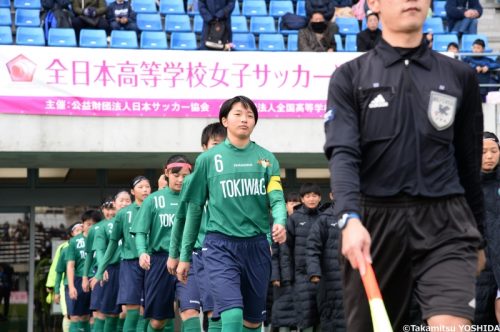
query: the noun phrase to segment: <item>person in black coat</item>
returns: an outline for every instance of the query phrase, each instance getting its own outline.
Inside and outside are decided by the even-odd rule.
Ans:
[[[382,33],[378,26],[379,22],[378,14],[370,10],[366,14],[367,28],[357,34],[357,52],[363,52],[368,51],[374,48],[381,38]]]
[[[300,194],[302,203],[296,207],[295,211],[288,219],[286,228],[287,234],[286,246],[281,246],[284,250],[283,257],[287,264],[292,267],[292,274],[295,312],[297,316],[297,326],[303,332],[312,332],[315,326],[319,323],[318,318],[318,313],[316,300],[318,285],[310,282],[307,272],[307,263],[308,258],[306,249],[308,236],[312,227],[319,219],[319,211],[318,207],[321,200],[321,192],[319,186],[315,184],[308,183],[301,185]]]
[[[340,231],[337,226],[337,218],[334,217],[333,210],[333,203],[329,203],[322,206],[320,216],[318,222],[314,223],[311,229],[307,242],[307,271],[310,282],[319,283],[319,287],[317,299],[320,321],[320,331],[325,332],[329,332],[333,331],[337,332],[346,331],[342,297],[343,297],[341,276],[339,260],[339,235]]]
[[[224,49],[227,49],[232,41],[231,20],[231,13],[233,12],[235,5],[235,0],[199,0],[198,3],[199,12],[203,20],[200,49],[208,49],[205,44],[206,43],[211,25],[220,22],[224,28],[224,32],[221,40],[225,47]]]

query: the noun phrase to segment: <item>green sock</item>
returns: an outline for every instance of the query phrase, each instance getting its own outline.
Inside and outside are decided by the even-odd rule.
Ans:
[[[148,325],[148,327],[147,332],[163,331],[165,329],[161,328],[163,329],[156,329],[151,326],[151,321]]]
[[[80,321],[79,324],[79,328],[80,330],[78,331],[90,332],[90,325],[89,321]]]
[[[143,315],[140,315],[137,322],[137,332],[143,332],[145,328],[145,325],[146,323]]]
[[[222,328],[222,323],[221,319],[214,320],[210,319],[209,318],[208,332],[221,332]]]
[[[222,312],[221,316],[222,324],[222,332],[243,332],[243,312],[241,308],[233,308]]]
[[[125,318],[119,318],[118,321],[117,327],[116,331],[119,332],[123,332],[124,322],[125,322]]]
[[[104,330],[102,331],[107,332],[112,332],[117,331],[118,317],[109,317],[109,316],[105,318]]]
[[[201,325],[199,317],[192,317],[182,322],[182,332],[201,332]]]
[[[94,318],[93,331],[96,332],[102,332],[104,331],[104,327],[105,321],[101,319],[97,318]]]
[[[175,327],[174,320],[172,319],[168,319],[166,322],[166,324],[163,330],[163,332],[173,332],[175,331]]]
[[[79,322],[77,322],[71,321],[70,323],[70,327],[69,331],[72,332],[78,332],[79,324]]]
[[[260,326],[256,328],[251,328],[243,326],[243,332],[252,332],[261,331],[262,327],[263,326]]]
[[[143,327],[143,330],[139,332],[147,332],[148,327],[150,322],[150,318],[144,318],[144,321],[145,323]]]
[[[137,328],[137,324],[139,317],[139,310],[137,309],[129,309],[131,310],[127,310],[127,313],[123,327],[123,332],[136,332]]]

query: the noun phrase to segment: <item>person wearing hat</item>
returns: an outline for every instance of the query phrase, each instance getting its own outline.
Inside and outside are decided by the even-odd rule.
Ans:
[[[379,24],[379,19],[378,14],[368,9],[366,16],[367,28],[357,34],[357,52],[365,52],[373,49],[380,40],[382,35],[382,33],[378,26]]]
[[[270,233],[269,210],[273,215],[272,237],[275,242],[283,243],[286,239],[285,227],[287,216],[280,176],[279,163],[273,154],[255,143],[250,138],[258,119],[257,107],[253,101],[244,96],[237,96],[225,101],[220,108],[219,121],[227,130],[227,137],[225,141],[201,154],[197,159],[189,184],[183,188],[182,196],[188,207],[181,246],[180,261],[176,271],[178,279],[185,283],[187,279],[192,251],[199,233],[203,208],[208,199],[207,209],[208,213],[207,232],[204,242],[204,264],[207,271],[216,309],[221,318],[222,331],[238,332],[260,330],[266,314],[266,298],[271,272],[271,259],[270,246],[266,235]]]

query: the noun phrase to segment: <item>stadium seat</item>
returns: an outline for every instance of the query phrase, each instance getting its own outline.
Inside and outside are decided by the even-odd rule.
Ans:
[[[162,31],[163,29],[160,14],[156,13],[156,14],[139,13],[138,15],[137,13],[137,24],[138,28],[142,31]]]
[[[131,4],[132,8],[137,14],[144,13],[148,13],[152,14],[157,12],[156,4],[154,0],[133,0]]]
[[[230,14],[236,16],[242,15],[241,14],[241,13],[239,1],[235,1],[235,6],[232,13]]]
[[[298,34],[290,34],[289,36],[288,34],[287,45],[287,50],[290,51],[298,51]]]
[[[262,17],[258,16],[253,16],[250,20],[250,32],[257,34],[272,33],[276,33],[275,21],[273,17],[267,16]]]
[[[296,15],[302,16],[306,16],[305,1],[306,0],[298,0],[296,4]]]
[[[44,32],[41,27],[31,27],[19,26],[16,31],[16,44],[18,45],[41,46],[45,46],[45,41]]]
[[[196,15],[195,17],[194,15],[193,26],[193,31],[198,34],[199,34],[202,32],[203,24],[203,17],[202,19],[201,15]]]
[[[196,36],[194,32],[173,32],[171,35],[171,43],[170,48],[176,50],[195,50],[197,49],[197,45]]]
[[[199,15],[199,12],[198,1],[188,0],[187,3],[187,14],[191,16]]]
[[[41,4],[40,0],[14,0],[14,8],[19,9],[17,8],[32,9],[39,9],[41,8]]]
[[[433,36],[433,50],[441,52],[443,52],[447,51],[447,47],[449,43],[454,42],[458,44],[458,38],[456,34],[438,34]]]
[[[5,26],[0,26],[0,45],[6,45],[13,44],[12,32],[11,27]]]
[[[343,35],[350,34],[356,34],[360,32],[359,25],[357,19],[353,18],[337,17],[335,21],[335,22],[338,26],[340,35],[341,34],[345,34]]]
[[[141,35],[140,48],[143,49],[166,49],[168,48],[167,43],[167,37],[165,32],[161,31],[143,31]]]
[[[262,51],[285,51],[284,39],[282,34],[277,33],[275,34],[261,34],[259,37],[259,50]]]
[[[185,14],[183,0],[160,0],[160,13],[165,15],[176,14]]]
[[[443,26],[443,22],[441,18],[439,17],[433,17],[431,18],[427,18],[424,23],[423,30],[424,33],[428,33],[439,34],[445,33]]]
[[[80,47],[93,48],[107,48],[107,36],[105,30],[97,29],[82,29],[80,32],[79,45]]]
[[[134,49],[138,48],[138,44],[137,35],[135,31],[120,30],[113,30],[111,33],[111,38],[110,47],[113,48]]]
[[[40,21],[40,11],[36,9],[17,9],[15,15],[15,25],[21,27],[21,26],[30,27],[40,27],[41,22]]]
[[[254,34],[250,33],[234,33],[233,35],[232,42],[234,45],[235,50],[240,51],[256,51],[256,45],[255,38]]]
[[[342,39],[340,35],[339,34],[335,34],[334,37],[336,44],[336,51],[344,51],[344,48],[342,43]]]
[[[245,16],[232,16],[231,19],[231,28],[233,33],[244,33],[248,32],[247,19]]]
[[[433,3],[433,17],[441,17],[442,19],[446,18],[446,11],[445,9],[446,1],[440,1],[434,0]]]
[[[242,13],[243,15],[248,17],[255,16],[267,16],[267,11],[266,2],[263,0],[243,0],[242,9]]]
[[[0,0],[0,8],[9,8],[10,10],[11,5],[11,1],[9,0]]]
[[[270,15],[274,17],[280,17],[287,13],[294,13],[294,9],[293,4],[291,0],[271,0],[269,4],[269,15]]]
[[[48,34],[48,38],[47,42],[48,46],[72,47],[76,47],[77,45],[76,41],[76,37],[74,29],[70,28],[50,28]]]
[[[9,26],[9,28],[12,24],[11,13],[10,8],[0,8],[0,26]]]
[[[166,15],[165,20],[165,31],[170,32],[192,32],[190,20],[190,18],[187,14],[183,14],[181,15]]]
[[[357,52],[357,35],[346,35],[345,40],[345,51],[350,52]]]
[[[480,34],[465,34],[463,35],[462,35],[460,51],[463,52],[472,52],[472,46],[473,42],[477,39],[482,39],[485,43],[485,52],[491,52],[492,50],[493,49],[489,48],[489,43],[488,38],[486,35]]]

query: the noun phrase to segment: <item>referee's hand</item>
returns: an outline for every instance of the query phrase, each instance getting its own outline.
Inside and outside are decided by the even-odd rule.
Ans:
[[[169,257],[167,261],[167,270],[170,274],[175,276],[176,274],[177,267],[179,263],[179,259],[177,259]]]
[[[272,235],[273,241],[274,241],[280,244],[284,243],[286,240],[286,230],[284,226],[279,224],[274,224],[272,230]]]
[[[366,269],[365,264],[368,263],[372,263],[371,255],[370,253],[371,239],[370,235],[359,219],[353,217],[342,231],[342,253],[349,261],[353,269],[359,269],[361,276],[365,274]]]
[[[188,274],[190,267],[190,263],[188,262],[180,262],[177,267],[176,271],[177,279],[184,284],[187,284]]]

